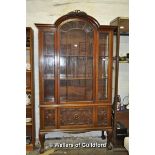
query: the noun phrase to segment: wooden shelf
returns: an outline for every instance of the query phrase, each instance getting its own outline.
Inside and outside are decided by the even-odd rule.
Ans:
[[[32,125],[32,121],[30,122],[26,122],[26,126],[31,126]]]
[[[31,105],[30,103],[30,105],[26,105],[26,108],[31,109],[32,108]]]
[[[33,71],[31,70],[26,70],[26,73],[31,73]]]
[[[26,47],[26,50],[30,50],[30,47]]]
[[[31,92],[31,89],[30,88],[26,88],[26,92]]]

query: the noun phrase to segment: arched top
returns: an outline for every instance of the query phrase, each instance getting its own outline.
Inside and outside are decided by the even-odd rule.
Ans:
[[[96,19],[91,16],[88,15],[84,12],[79,10],[75,10],[75,11],[70,12],[67,14],[61,17],[57,20],[56,20],[55,24],[57,28],[61,23],[62,23],[67,20],[72,19],[80,19],[85,20],[93,25],[94,27],[99,28],[100,25]]]

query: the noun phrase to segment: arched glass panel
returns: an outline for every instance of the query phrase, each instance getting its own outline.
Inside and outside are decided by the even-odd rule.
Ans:
[[[60,29],[60,101],[68,102],[69,101],[91,101],[93,98],[93,49],[94,51],[93,42],[94,34],[93,27],[88,23],[84,21],[69,21],[61,26]]]

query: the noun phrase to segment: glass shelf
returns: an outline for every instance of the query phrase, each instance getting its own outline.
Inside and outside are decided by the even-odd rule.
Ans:
[[[52,75],[45,75],[44,73],[44,79],[46,80],[50,79],[48,80],[55,80],[55,79],[54,75],[50,76]]]
[[[94,78],[90,77],[60,77],[60,80],[92,80]]]
[[[93,58],[93,56],[91,55],[62,55],[59,57],[86,57]]]
[[[52,54],[48,54],[44,53],[43,56],[47,56],[54,57],[56,55]]]

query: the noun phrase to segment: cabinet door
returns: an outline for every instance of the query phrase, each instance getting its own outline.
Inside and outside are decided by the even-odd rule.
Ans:
[[[111,63],[112,59],[112,34],[109,32],[99,32],[99,45],[98,62],[98,100],[108,100],[110,98],[111,94],[111,85],[112,67]]]
[[[88,23],[84,21],[69,21],[61,26],[59,30],[60,34],[60,57],[59,61],[60,69],[60,85],[59,83],[60,91],[60,102],[79,101],[92,101],[93,99],[93,52],[94,48],[93,45],[94,35],[94,31],[91,25]]]
[[[40,93],[41,99],[41,101],[46,102],[54,102],[55,98],[54,92],[55,88],[55,56],[54,39],[54,32],[48,31],[43,31],[41,34],[42,41],[42,45],[41,50],[42,51],[40,57],[40,67],[41,73],[40,71],[41,77],[40,75],[41,80],[40,85],[42,88],[39,90],[44,91]]]

